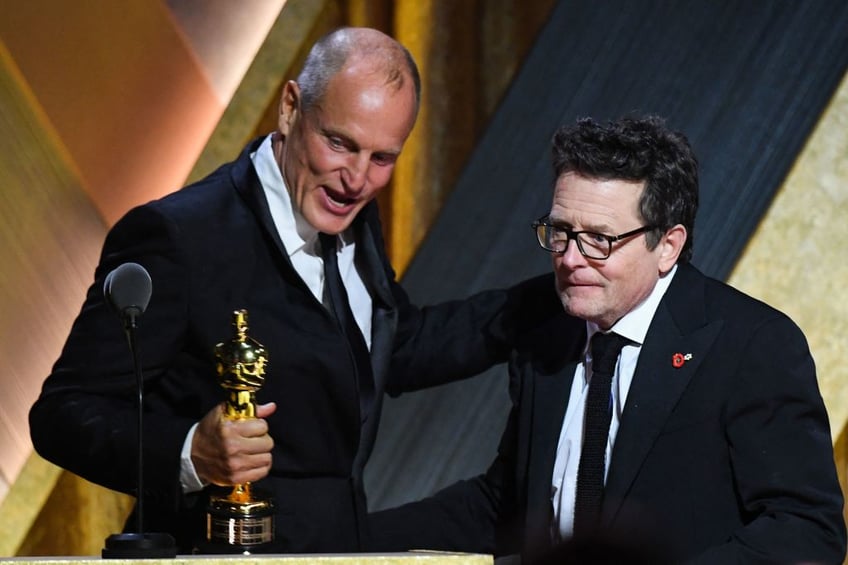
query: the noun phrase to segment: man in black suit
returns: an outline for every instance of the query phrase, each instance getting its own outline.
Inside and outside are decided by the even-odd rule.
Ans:
[[[374,197],[386,184],[417,115],[420,85],[416,65],[404,47],[375,29],[345,28],[322,38],[311,51],[297,80],[288,82],[282,91],[277,132],[251,142],[238,158],[192,186],[128,212],[108,234],[95,278],[61,355],[29,415],[34,448],[46,458],[98,484],[133,495],[136,484],[136,420],[133,366],[122,331],[103,299],[103,278],[120,264],[130,261],[143,265],[152,276],[154,292],[137,334],[145,380],[144,471],[145,531],[172,533],[184,553],[205,536],[205,497],[210,488],[249,482],[272,493],[277,510],[275,552],[348,552],[363,548],[366,502],[361,476],[376,436],[384,392],[395,394],[470,376],[507,358],[527,307],[523,293],[533,293],[533,283],[427,308],[414,307],[396,281],[385,251]],[[230,421],[223,414],[213,352],[216,344],[232,338],[232,312],[240,308],[249,311],[249,336],[264,345],[270,356],[254,420]],[[337,266],[346,296],[326,292],[323,257]],[[348,304],[354,331],[340,321]],[[357,341],[365,357],[355,355]]]
[[[818,389],[813,360],[801,330],[784,314],[705,275],[689,264],[698,198],[697,162],[686,139],[652,117],[599,124],[589,118],[559,130],[553,141],[555,184],[551,211],[533,224],[540,246],[550,253],[563,312],[528,336],[510,360],[513,409],[496,458],[486,475],[451,486],[429,499],[372,515],[373,549],[429,548],[502,553],[521,552],[527,561],[590,563],[624,562],[755,563],[842,563],[846,547],[843,501],[835,470],[828,419]],[[603,351],[598,344],[617,342],[617,347]]]

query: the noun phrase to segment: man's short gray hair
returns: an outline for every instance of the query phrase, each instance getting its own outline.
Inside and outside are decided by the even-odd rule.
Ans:
[[[367,28],[358,28],[346,27],[331,32],[317,41],[308,54],[297,80],[301,94],[302,111],[308,110],[323,98],[331,78],[341,71],[352,57],[367,59],[374,64],[376,70],[385,73],[386,83],[395,85],[397,89],[401,88],[408,76],[412,79],[415,93],[416,113],[420,102],[420,78],[417,66],[409,51],[397,41],[379,31]]]

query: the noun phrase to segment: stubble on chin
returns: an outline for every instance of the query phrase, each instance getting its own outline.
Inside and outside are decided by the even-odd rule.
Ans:
[[[593,300],[589,297],[576,295],[572,287],[568,287],[558,292],[561,304],[568,315],[585,320],[592,320],[596,308]]]
[[[558,292],[559,299],[565,312],[570,315],[577,316],[573,308],[574,302],[572,298],[567,295],[566,291],[560,290]]]

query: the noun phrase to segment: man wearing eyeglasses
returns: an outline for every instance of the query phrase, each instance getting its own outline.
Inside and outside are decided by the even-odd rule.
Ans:
[[[563,314],[536,330],[512,356],[510,366],[513,409],[495,461],[485,475],[448,488],[429,499],[371,516],[375,549],[423,548],[501,553],[522,552],[526,561],[597,562],[780,563],[842,563],[846,549],[846,535],[827,415],[819,393],[813,360],[801,330],[784,314],[699,272],[690,263],[698,195],[697,162],[685,137],[667,129],[659,118],[625,119],[603,125],[588,118],[558,131],[553,141],[555,184],[551,211],[533,224],[540,246],[550,252]]]

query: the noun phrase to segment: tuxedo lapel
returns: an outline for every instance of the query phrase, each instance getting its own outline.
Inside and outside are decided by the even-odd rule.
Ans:
[[[355,264],[372,300],[372,322],[370,356],[375,389],[375,397],[370,414],[360,431],[360,444],[353,466],[355,476],[359,476],[372,450],[381,414],[383,393],[393,350],[393,343],[397,327],[398,314],[394,297],[391,287],[390,269],[385,268],[387,264],[376,202],[371,202],[362,209],[354,221],[356,244]]]
[[[608,522],[613,519],[663,426],[721,330],[721,322],[708,323],[703,308],[703,276],[692,267],[680,267],[668,291],[658,307],[641,350],[614,447],[607,478],[603,512],[604,520]]]
[[[262,141],[261,137],[247,146],[233,165],[231,177],[237,191],[241,196],[266,233],[273,241],[280,252],[287,257],[286,251],[272,218],[264,191],[255,169],[250,155],[257,150]]]
[[[362,275],[364,282],[376,306],[381,306],[387,308],[394,308],[395,304],[394,297],[391,290],[391,281],[386,271],[384,260],[384,247],[376,202],[371,202],[361,211],[355,221],[357,246],[356,263],[358,269]]]
[[[568,362],[555,374],[536,377],[533,398],[531,444],[528,474],[528,501],[544,502],[549,505],[551,498],[551,480],[563,418],[567,407],[577,362]]]
[[[373,309],[372,320],[372,335],[370,352],[377,396],[381,395],[387,374],[397,322],[397,313],[389,279],[383,265],[382,234],[374,232],[381,228],[378,222],[368,221],[373,216],[377,215],[376,204],[372,202],[361,211],[356,221],[356,235],[357,241],[356,264],[372,300]],[[379,409],[379,400],[374,409]]]
[[[531,388],[525,391],[533,404],[528,408],[521,405],[520,414],[530,414],[530,421],[523,424],[529,426],[529,431],[520,431],[520,437],[529,437],[529,446],[527,450],[527,517],[526,530],[530,536],[541,536],[531,542],[537,545],[549,539],[552,516],[552,476],[563,419],[568,403],[577,363],[586,339],[584,321],[563,317],[566,322],[562,327],[546,334],[556,336],[556,346],[562,348],[554,357],[554,361],[537,359],[528,370]],[[547,347],[553,346],[548,342]]]

